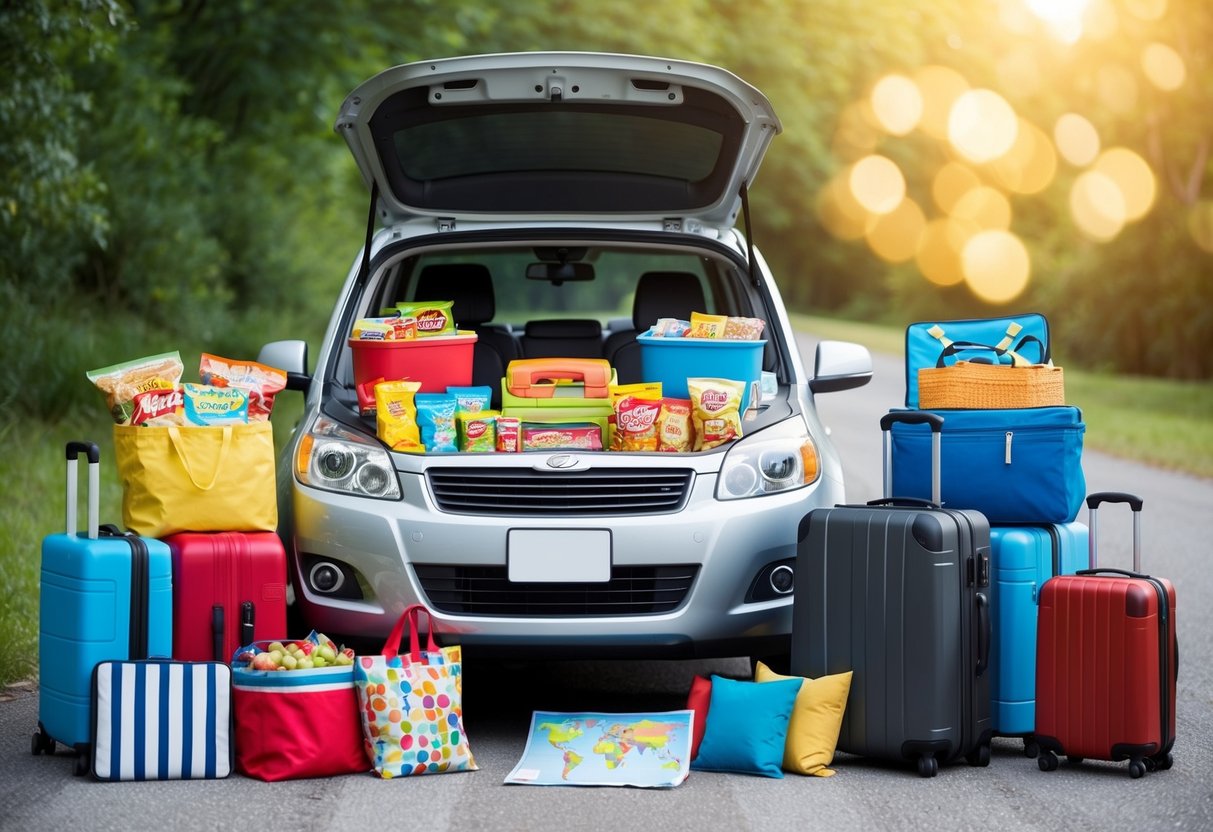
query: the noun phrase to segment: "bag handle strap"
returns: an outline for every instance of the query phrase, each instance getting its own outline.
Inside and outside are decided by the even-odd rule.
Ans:
[[[214,487],[223,469],[224,461],[231,444],[233,430],[231,425],[222,426],[223,433],[219,455],[216,464],[209,481],[205,484],[199,481],[192,468],[187,458],[180,433],[179,426],[171,425],[167,427],[170,440],[183,467],[193,485],[203,491],[209,491]]]
[[[421,661],[419,636],[420,622],[420,616],[423,612],[430,620],[430,626],[427,632],[427,652],[435,653],[439,649],[434,638],[432,617],[426,607],[420,603],[407,606],[389,634],[380,653],[386,658],[393,658],[400,654],[400,647],[405,626],[409,626],[409,656],[414,661]]]
[[[955,342],[948,338],[942,326],[935,324],[926,330],[927,334],[936,339],[943,348],[936,367],[944,367],[943,358],[948,355],[953,355],[963,347],[969,349],[983,348],[993,350],[999,355],[1007,355],[1011,357],[1013,366],[1023,366],[1032,364],[1021,355],[1023,348],[1030,344],[1035,344],[1040,354],[1040,364],[1052,364],[1046,344],[1039,337],[1030,334],[1023,336],[1016,344],[1015,339],[1024,328],[1017,321],[1010,321],[1001,340],[992,346],[970,342]]]

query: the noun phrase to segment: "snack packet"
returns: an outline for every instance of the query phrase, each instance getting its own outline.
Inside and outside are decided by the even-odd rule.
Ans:
[[[425,447],[421,442],[416,416],[415,396],[422,382],[408,381],[385,381],[375,386],[377,436],[393,450],[410,453],[424,453]]]
[[[740,406],[747,382],[735,380],[714,378],[688,378],[687,382],[692,406],[692,423],[694,434],[693,451],[707,450],[742,437]]]
[[[692,311],[691,315],[690,330],[686,333],[686,337],[710,338],[719,338],[723,337],[728,316],[720,315],[712,315]]]
[[[479,412],[456,412],[456,418],[459,440],[459,450],[469,452],[494,452],[497,448],[497,438],[496,423],[499,414],[495,411],[484,410]]]
[[[103,394],[112,417],[117,424],[130,424],[134,407],[133,400],[137,394],[153,390],[174,390],[180,382],[183,371],[183,365],[178,350],[133,360],[86,372],[86,377],[96,385]]]
[[[607,446],[615,450],[615,437],[617,420],[615,409],[618,401],[626,396],[633,395],[645,398],[656,399],[660,398],[662,393],[662,382],[645,382],[629,384],[615,384],[610,386],[608,392],[611,399],[612,409],[608,419],[608,427]]]
[[[687,321],[674,318],[659,318],[650,332],[653,336],[666,337],[684,337],[689,331],[692,325]]]
[[[486,385],[480,386],[451,386],[446,388],[446,392],[456,398],[457,404],[456,413],[476,414],[488,410],[492,395],[492,389]]]
[[[496,418],[495,422],[496,434],[496,452],[521,452],[521,420],[516,417],[508,417],[503,415]]]
[[[456,335],[456,329],[452,314],[453,301],[428,302],[398,303],[396,307],[402,317],[414,317],[416,321],[416,331],[417,337],[426,337],[438,335]]]
[[[252,361],[237,361],[210,354],[202,353],[199,372],[203,384],[219,387],[235,387],[245,389],[248,395],[248,422],[269,420],[276,394],[285,388],[288,376],[282,370]]]
[[[248,393],[245,389],[237,387],[220,387],[203,384],[185,383],[183,393],[183,408],[186,425],[222,425],[246,423],[248,419]]]
[[[723,337],[730,340],[760,340],[766,322],[759,318],[729,316],[726,321]]]
[[[411,340],[417,338],[417,321],[415,317],[396,314],[387,316],[362,318],[355,321],[351,337],[356,340]]]
[[[522,447],[524,451],[541,450],[574,450],[597,451],[603,450],[601,428],[595,423],[553,423],[523,422],[521,427]]]
[[[454,396],[441,393],[417,393],[414,398],[421,441],[428,452],[443,453],[453,453],[458,450],[455,419],[457,403]]]
[[[657,420],[657,450],[664,452],[689,452],[693,450],[694,435],[692,423],[692,404],[690,399],[662,398]]]
[[[136,425],[161,426],[168,425],[186,425],[184,410],[183,387],[177,386],[171,390],[155,389],[136,394],[133,400],[133,408],[129,424]]]
[[[661,399],[627,395],[616,401],[614,409],[616,424],[611,449],[618,451],[654,451],[658,450],[657,418],[661,405]]]

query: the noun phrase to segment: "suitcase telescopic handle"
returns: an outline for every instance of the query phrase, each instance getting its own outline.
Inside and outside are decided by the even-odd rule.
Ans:
[[[936,505],[941,505],[941,433],[945,418],[936,413],[924,411],[897,411],[885,414],[880,421],[884,457],[883,476],[883,492],[885,497],[892,497],[892,454],[889,436],[893,423],[928,424],[932,435],[932,474],[931,478],[932,496],[931,500]]]
[[[76,536],[77,530],[78,494],[78,458],[82,454],[88,458],[88,497],[87,535],[89,539],[97,539],[99,522],[99,449],[96,443],[83,441],[69,441],[66,446],[66,506],[65,529],[68,537]]]
[[[1089,495],[1086,500],[1089,511],[1089,562],[1090,570],[1103,571],[1117,571],[1115,570],[1098,570],[1097,545],[1097,507],[1106,502],[1127,503],[1133,512],[1133,573],[1141,573],[1141,514],[1144,500],[1139,496],[1124,492],[1097,492]]]

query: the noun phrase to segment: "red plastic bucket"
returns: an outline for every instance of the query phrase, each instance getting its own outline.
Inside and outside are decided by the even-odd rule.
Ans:
[[[421,382],[420,392],[444,393],[448,386],[467,386],[471,384],[474,345],[478,337],[474,332],[450,336],[432,336],[409,340],[379,341],[347,339],[351,349],[355,387],[381,378],[388,380],[408,380]]]

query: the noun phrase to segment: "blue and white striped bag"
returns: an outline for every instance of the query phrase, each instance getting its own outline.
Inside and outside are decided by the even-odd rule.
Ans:
[[[221,662],[189,662],[161,659],[100,662],[94,669],[92,691],[93,728],[92,743],[92,773],[99,780],[225,779],[232,771],[234,755],[232,721],[232,675],[230,667]]]

